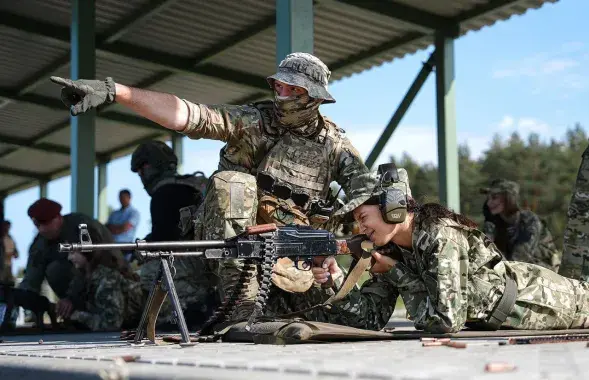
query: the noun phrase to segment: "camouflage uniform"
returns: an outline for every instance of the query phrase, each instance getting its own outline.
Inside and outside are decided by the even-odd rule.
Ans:
[[[87,294],[85,306],[84,310],[75,310],[69,318],[73,321],[80,322],[93,331],[106,330],[116,330],[121,328],[124,322],[136,322],[140,317],[143,305],[144,298],[140,283],[124,277],[118,270],[99,265],[91,274],[87,280],[85,290]]]
[[[96,220],[81,213],[72,213],[63,216],[63,224],[59,237],[51,241],[38,234],[30,246],[27,264],[24,276],[18,288],[29,290],[39,293],[45,277],[50,287],[60,299],[67,298],[76,306],[80,306],[85,302],[83,292],[85,285],[85,280],[83,274],[75,268],[68,258],[68,253],[59,252],[58,242],[79,242],[79,224],[86,224],[93,243],[114,243],[112,235],[108,229]],[[111,253],[122,258],[122,254],[118,249]]]
[[[564,234],[564,249],[561,266],[558,273],[566,277],[588,281],[589,279],[589,263],[587,259],[589,258],[589,146],[583,153],[581,163],[578,172],[567,215],[568,219]]]
[[[334,123],[319,113],[318,106],[312,99],[322,99],[326,102],[333,102],[333,98],[325,90],[329,73],[325,65],[313,56],[298,53],[289,56],[282,62],[278,74],[269,78],[269,84],[274,79],[305,87],[310,95],[298,98],[287,108],[278,109],[275,102],[268,101],[247,105],[212,105],[194,104],[184,99],[190,111],[189,123],[181,133],[193,139],[212,139],[226,142],[220,153],[219,171],[210,178],[204,203],[197,213],[197,235],[206,240],[229,238],[243,231],[246,226],[270,222],[281,224],[294,223],[318,225],[313,223],[310,207],[313,201],[325,199],[330,192],[330,182],[337,181],[346,192],[353,176],[368,171],[357,151]],[[247,283],[249,289],[240,303],[243,317],[249,314],[246,305],[252,305],[259,286],[256,280],[257,268],[246,268],[243,261],[223,260],[213,264],[213,269],[222,279],[225,295],[240,282]],[[267,314],[286,312],[309,306],[327,298],[332,293],[313,286],[310,271],[295,281],[308,281],[308,291],[303,294],[274,289],[268,301]],[[290,109],[303,109],[298,113],[289,113]],[[247,274],[247,280],[237,280],[243,274]],[[316,81],[315,85],[310,85],[309,77]],[[287,196],[281,196],[279,190],[286,191]]]
[[[497,221],[485,220],[483,227],[483,232],[493,241],[495,241],[496,236],[496,223],[500,222],[506,225],[507,239],[506,245],[503,252],[507,260],[525,262],[539,265],[558,272],[562,252],[556,248],[553,238],[544,221],[536,214],[529,210],[519,210],[507,220]],[[493,181],[490,188],[484,189],[484,192],[492,194],[497,193],[503,193],[513,197],[516,203],[519,195],[519,185],[514,182],[500,179]],[[493,219],[502,218],[498,215],[494,215]],[[503,251],[499,243],[495,244]]]
[[[506,276],[513,278],[517,286],[517,293],[514,306],[501,326],[510,328],[535,330],[550,329],[589,328],[589,283],[566,278],[538,265],[512,261],[505,261],[496,247],[483,232],[460,224],[450,219],[427,216],[423,211],[413,215],[412,249],[408,250],[391,244],[403,257],[389,272],[375,275],[359,289],[355,289],[339,302],[334,303],[329,313],[329,321],[354,327],[377,330],[384,327],[392,315],[398,296],[402,297],[408,316],[414,323],[416,329],[439,333],[456,332],[468,325],[486,323],[506,288]],[[352,205],[352,209],[364,202],[365,199]]]

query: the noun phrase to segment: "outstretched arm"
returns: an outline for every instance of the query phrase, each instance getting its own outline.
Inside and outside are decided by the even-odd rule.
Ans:
[[[175,95],[131,87],[121,84],[115,82],[116,92],[115,101],[120,104],[134,111],[138,114],[168,129],[176,131],[181,131],[185,129],[187,125],[189,117],[189,110],[187,104]]]

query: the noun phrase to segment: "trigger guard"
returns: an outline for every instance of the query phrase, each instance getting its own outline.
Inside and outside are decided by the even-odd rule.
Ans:
[[[309,260],[297,260],[295,263],[295,267],[299,270],[303,271],[307,271],[311,269],[312,267],[312,262]]]

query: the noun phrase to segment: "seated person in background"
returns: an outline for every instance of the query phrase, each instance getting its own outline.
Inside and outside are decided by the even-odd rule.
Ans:
[[[519,185],[515,182],[502,179],[497,179],[491,182],[490,188],[481,189],[482,193],[487,194],[487,199],[483,207],[483,212],[485,216],[483,231],[495,244],[503,254],[507,260],[525,262],[540,265],[558,272],[562,254],[555,246],[552,235],[538,215],[529,210],[523,210],[518,206],[519,194]]]
[[[137,326],[141,316],[144,298],[138,276],[124,269],[125,265],[118,257],[109,252],[72,252],[67,256],[74,265],[85,276],[85,287],[86,301],[83,309],[77,309],[72,312],[69,319],[93,331],[112,330]]]
[[[85,303],[84,295],[85,283],[85,278],[72,264],[68,259],[68,254],[59,250],[59,243],[79,241],[79,224],[86,224],[93,243],[114,243],[113,238],[109,230],[95,219],[80,213],[72,213],[65,215],[61,215],[62,205],[46,198],[41,198],[32,204],[28,210],[28,214],[39,231],[29,249],[29,254],[24,276],[18,288],[40,293],[44,278],[59,299],[56,306],[57,315],[68,319],[73,310],[83,308]],[[116,250],[109,253],[123,259],[120,251]]]
[[[507,328],[533,330],[589,328],[589,283],[567,278],[541,266],[515,261],[506,261],[493,243],[477,228],[475,222],[436,203],[419,204],[412,198],[405,170],[398,171],[400,181],[385,187],[374,177],[365,175],[354,178],[350,202],[340,212],[352,212],[361,232],[375,244],[380,252],[393,251],[397,260],[377,252],[372,253],[375,262],[371,270],[374,276],[359,289],[354,289],[341,300],[333,303],[329,311],[329,322],[365,329],[378,330],[384,327],[392,315],[398,296],[402,297],[409,319],[413,321],[416,329],[434,333],[458,332],[464,327],[491,329]],[[334,258],[330,256],[323,261],[317,259],[313,271],[315,281],[322,284],[330,277],[340,277],[340,270]],[[381,200],[380,194],[386,195],[387,201]],[[405,212],[405,218],[397,217]],[[391,209],[397,214],[388,214]]]

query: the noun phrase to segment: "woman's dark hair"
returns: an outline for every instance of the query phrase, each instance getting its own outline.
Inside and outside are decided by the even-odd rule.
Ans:
[[[118,257],[109,251],[98,251],[96,252],[83,252],[82,254],[87,258],[89,265],[89,272],[87,273],[88,277],[99,265],[107,266],[106,267],[117,270],[126,278],[137,281],[139,280],[139,276],[135,273],[131,271],[129,267],[126,263],[123,258]]]
[[[456,213],[452,211],[444,206],[437,203],[428,203],[421,205],[411,197],[407,197],[408,204],[407,211],[417,213],[427,218],[433,218],[438,219],[447,218],[453,220],[458,223],[473,228],[478,228],[478,224],[464,215]]]

